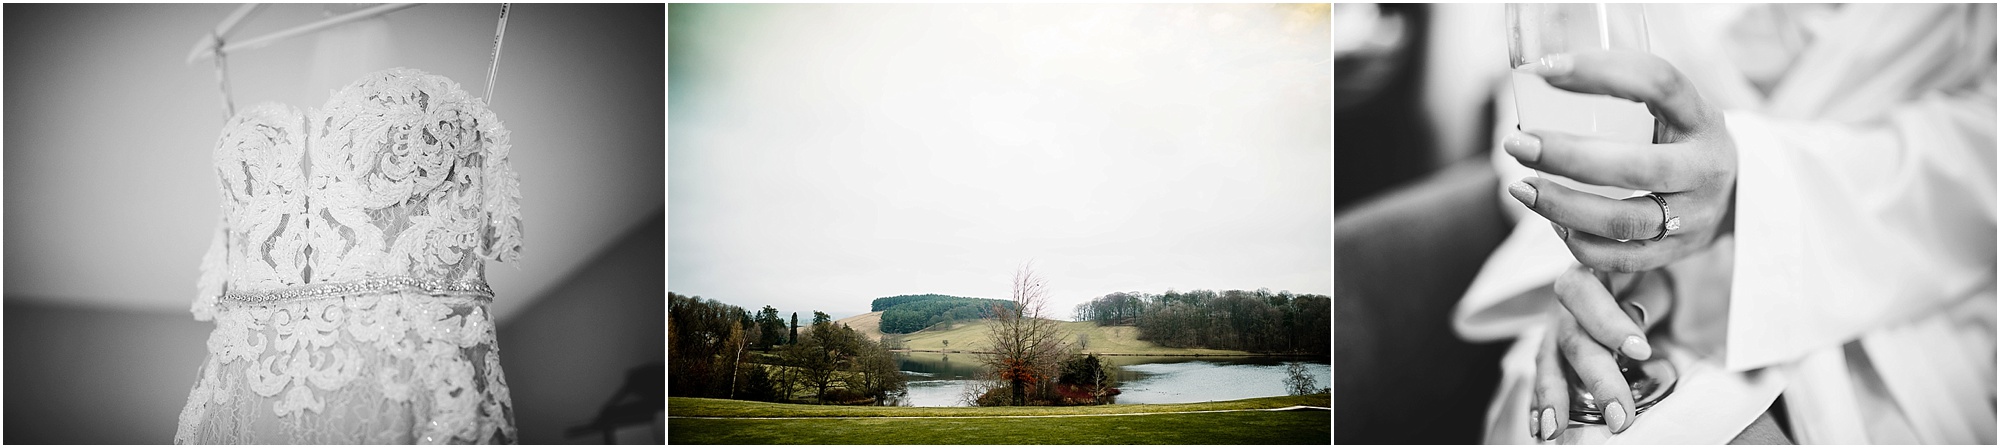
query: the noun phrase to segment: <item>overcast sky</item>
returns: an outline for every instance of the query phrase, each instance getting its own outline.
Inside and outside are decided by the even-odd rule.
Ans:
[[[1113,291],[1264,289],[1331,294],[1331,74],[1328,11],[1320,5],[677,5],[670,8],[669,290],[755,309],[768,304],[807,317],[814,308],[841,317],[866,312],[874,297],[927,293],[1006,299],[1012,271],[1030,260],[1053,291],[1052,317],[1068,319],[1075,305]]]

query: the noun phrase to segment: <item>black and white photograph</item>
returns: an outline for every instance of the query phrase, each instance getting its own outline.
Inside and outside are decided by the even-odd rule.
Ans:
[[[1995,444],[1996,11],[1993,4],[1335,4],[1335,444]]]
[[[9,4],[4,7],[5,444],[664,444],[665,6],[658,4]]]
[[[668,443],[676,444],[955,444],[1330,444],[1332,368],[1332,79],[1330,6],[1322,4],[670,4]]]

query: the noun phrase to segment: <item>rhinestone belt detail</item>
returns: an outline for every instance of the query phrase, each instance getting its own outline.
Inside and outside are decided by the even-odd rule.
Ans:
[[[269,305],[289,302],[375,293],[409,292],[442,295],[468,295],[490,299],[494,296],[487,284],[480,280],[467,280],[453,281],[407,277],[385,277],[342,282],[309,284],[264,291],[246,292],[230,292],[222,295],[221,300],[225,302],[252,305]]]

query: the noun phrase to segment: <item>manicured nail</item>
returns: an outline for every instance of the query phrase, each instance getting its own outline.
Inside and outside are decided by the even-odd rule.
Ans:
[[[1553,440],[1557,434],[1558,427],[1555,418],[1555,414],[1552,407],[1547,407],[1541,413],[1541,425],[1544,431],[1541,436],[1543,440]]]
[[[1545,56],[1538,61],[1539,66],[1536,71],[1545,78],[1558,77],[1570,74],[1573,69],[1573,59],[1571,55],[1567,54],[1552,54]]]
[[[1635,335],[1626,337],[1621,346],[1621,352],[1628,357],[1637,360],[1646,360],[1650,358],[1651,352],[1649,345],[1639,336]]]
[[[1627,418],[1623,405],[1614,401],[1604,407],[1603,413],[1610,427],[1614,433],[1622,433],[1626,428]]]
[[[1567,229],[1561,225],[1553,222],[1551,222],[1551,227],[1555,230],[1559,237],[1559,239],[1566,241],[1569,233]]]
[[[1540,411],[1531,411],[1530,416],[1530,433],[1532,438],[1540,439]]]
[[[1518,201],[1529,207],[1533,207],[1537,199],[1537,190],[1533,187],[1523,181],[1516,181],[1508,185],[1508,193]]]
[[[1519,160],[1530,163],[1538,161],[1542,150],[1541,140],[1537,137],[1521,132],[1510,133],[1503,141],[1503,150]]]

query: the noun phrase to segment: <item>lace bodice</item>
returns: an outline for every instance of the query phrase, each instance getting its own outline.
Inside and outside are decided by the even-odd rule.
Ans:
[[[213,155],[223,197],[224,277],[202,286],[261,291],[301,285],[386,277],[405,277],[454,281],[483,281],[482,258],[513,259],[519,249],[518,183],[506,162],[509,135],[481,100],[470,98],[451,80],[412,69],[393,69],[368,75],[331,97],[323,109],[304,112],[269,102],[243,111],[225,127]]]
[[[212,154],[223,200],[220,226],[203,264],[194,315],[218,323],[207,344],[210,354],[182,417],[177,442],[242,443],[332,442],[337,443],[508,442],[514,438],[510,400],[499,368],[492,322],[485,309],[493,294],[484,282],[484,261],[517,259],[521,240],[518,182],[508,162],[509,134],[481,99],[472,98],[447,78],[401,68],[368,74],[334,94],[320,109],[303,111],[270,102],[244,110],[226,124]]]

